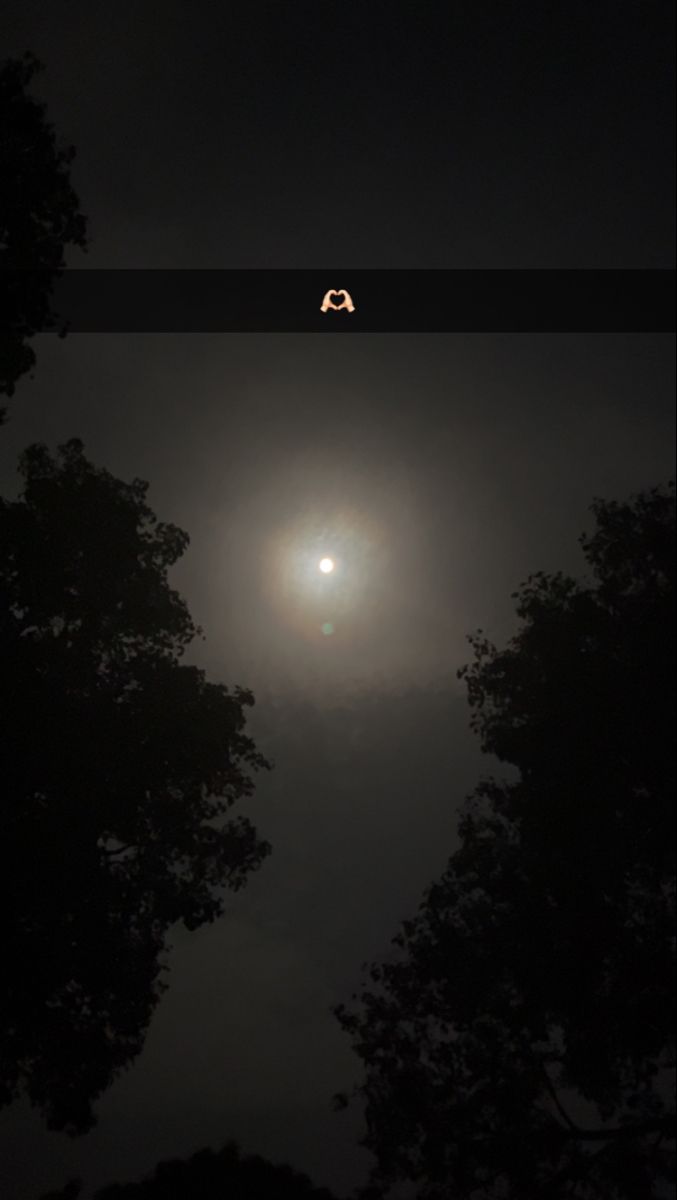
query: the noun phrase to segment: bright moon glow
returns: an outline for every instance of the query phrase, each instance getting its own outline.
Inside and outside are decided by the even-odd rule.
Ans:
[[[331,558],[325,557],[319,563],[319,567],[320,571],[326,574],[331,573],[334,569],[335,564]]]

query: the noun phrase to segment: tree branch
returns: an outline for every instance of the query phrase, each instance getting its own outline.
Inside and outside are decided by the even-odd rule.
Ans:
[[[674,1113],[662,1118],[620,1126],[612,1129],[586,1130],[573,1129],[566,1137],[592,1141],[610,1140],[614,1138],[642,1136],[651,1133],[659,1133],[663,1136],[674,1138],[677,1131],[677,1121]]]
[[[540,1059],[539,1065],[549,1093],[560,1115],[568,1127],[568,1131],[563,1131],[568,1139],[586,1141],[601,1141],[621,1137],[633,1137],[655,1132],[661,1137],[674,1137],[677,1129],[677,1119],[674,1113],[660,1118],[609,1129],[595,1129],[591,1130],[581,1129],[568,1115],[561,1102],[543,1061]]]
[[[561,1103],[544,1062],[541,1059],[539,1064],[549,1093],[560,1115],[570,1130],[578,1137],[580,1131],[568,1114]]]
[[[597,1161],[608,1152],[610,1146],[604,1145],[588,1156],[585,1162],[577,1164],[567,1163],[547,1180],[543,1181],[535,1195],[542,1200],[559,1195],[558,1188],[564,1182],[576,1184],[576,1180],[583,1181]],[[661,1129],[658,1141],[651,1146],[652,1150],[656,1149],[668,1129],[668,1136],[674,1137],[675,1117],[671,1115],[661,1121],[645,1122],[608,1131],[581,1131],[581,1138],[604,1138],[607,1142],[620,1134],[629,1132],[633,1135],[639,1135]],[[566,1137],[574,1137],[573,1133]]]

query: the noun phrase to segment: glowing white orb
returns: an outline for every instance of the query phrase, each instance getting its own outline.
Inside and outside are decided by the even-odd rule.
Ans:
[[[319,568],[322,573],[327,574],[331,573],[334,569],[335,565],[333,560],[329,557],[325,557],[320,560],[319,564]]]

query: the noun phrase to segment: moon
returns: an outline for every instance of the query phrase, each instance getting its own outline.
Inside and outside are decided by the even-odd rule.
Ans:
[[[322,573],[327,574],[331,573],[335,567],[335,563],[331,558],[327,557],[323,557],[319,563],[319,569]]]

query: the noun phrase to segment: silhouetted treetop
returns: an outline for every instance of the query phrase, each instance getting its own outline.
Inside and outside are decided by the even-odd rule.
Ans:
[[[366,1146],[378,1156],[374,1182],[387,1190],[398,1181],[416,1182],[420,1200],[472,1195],[473,1200],[580,1197],[586,1200],[647,1200],[674,1177],[675,959],[675,664],[674,601],[675,498],[673,485],[641,494],[624,504],[595,502],[596,531],[581,540],[593,577],[585,583],[562,575],[533,575],[515,596],[521,628],[503,651],[479,632],[471,637],[475,663],[462,669],[482,749],[518,769],[509,781],[485,776],[465,805],[459,827],[461,843],[441,879],[430,887],[415,918],[404,922],[391,961],[374,964],[362,994],[336,1011],[365,1064]]]
[[[65,265],[64,250],[70,245],[86,248],[86,219],[79,210],[79,201],[70,182],[70,168],[76,151],[70,146],[59,145],[55,131],[46,118],[46,106],[30,95],[29,86],[43,65],[29,52],[19,59],[8,59],[0,69],[0,270],[0,395],[13,396],[17,380],[34,366],[36,356],[28,341],[41,328],[54,327],[57,320],[50,303],[53,284]]]
[[[8,1103],[22,1091],[45,1112],[50,1127],[79,1132],[93,1124],[91,1102],[142,1048],[147,1026],[163,987],[160,981],[167,929],[179,920],[192,930],[223,913],[223,889],[241,887],[271,849],[245,817],[230,810],[253,791],[252,773],[269,765],[245,732],[245,709],[254,702],[248,690],[207,681],[203,671],[180,660],[197,631],[182,597],[168,584],[167,571],[188,545],[184,532],[158,520],[146,502],[146,485],[137,479],[128,485],[88,462],[79,441],[70,441],[54,460],[43,446],[33,446],[21,457],[24,491],[17,501],[0,501],[0,646],[3,668],[0,696],[0,748],[3,764],[1,904],[6,918],[6,954],[0,990],[0,1102]]]
[[[228,1142],[218,1153],[208,1148],[199,1151],[186,1160],[176,1159],[159,1163],[152,1176],[140,1182],[110,1185],[96,1192],[92,1200],[199,1200],[279,1200],[337,1200],[328,1189],[314,1186],[308,1177],[289,1166],[273,1164],[259,1156],[243,1155],[235,1142]]]

